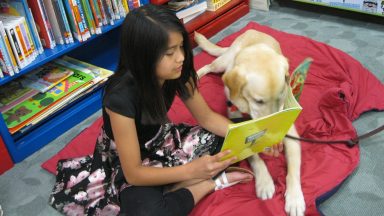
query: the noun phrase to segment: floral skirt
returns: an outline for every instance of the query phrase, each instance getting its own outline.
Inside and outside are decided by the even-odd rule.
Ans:
[[[57,165],[57,169],[56,182],[50,197],[49,202],[51,206],[66,215],[105,215],[107,216],[118,215],[120,209],[119,204],[119,192],[125,188],[131,186],[126,181],[123,174],[114,141],[107,136],[103,128],[101,128],[101,132],[97,139],[95,149],[93,155],[76,158],[60,160]],[[191,126],[183,124],[174,125],[170,123],[161,126],[156,136],[149,141],[144,146],[145,157],[142,163],[146,166],[169,167],[181,165],[189,162],[194,159],[206,154],[213,154],[221,143],[221,138],[198,126]]]

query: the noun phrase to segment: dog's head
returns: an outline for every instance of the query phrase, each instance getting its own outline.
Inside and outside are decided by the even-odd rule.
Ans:
[[[227,96],[231,101],[241,112],[250,114],[252,118],[256,118],[270,114],[282,109],[287,95],[289,80],[289,67],[287,59],[285,57],[268,46],[261,44],[248,47],[242,50],[236,57],[234,65],[232,69],[223,75],[223,80],[226,87],[226,92]]]

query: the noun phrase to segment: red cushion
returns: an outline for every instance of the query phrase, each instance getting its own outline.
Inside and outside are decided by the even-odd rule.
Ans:
[[[303,137],[323,139],[348,139],[356,137],[356,132],[351,122],[362,113],[370,109],[384,110],[384,97],[380,97],[379,92],[384,92],[384,85],[358,62],[346,53],[320,42],[315,41],[305,37],[282,32],[274,29],[251,22],[241,30],[223,39],[219,44],[227,47],[236,37],[247,29],[255,29],[270,34],[280,42],[284,54],[290,61],[290,72],[308,56],[314,59],[308,74],[300,100],[303,110],[296,123],[299,132]],[[326,145],[302,142],[302,164],[301,175],[302,187],[306,203],[306,215],[319,215],[315,201],[321,196],[332,190],[348,177],[357,166],[359,161],[359,150],[358,146],[350,148],[343,144]],[[220,215],[284,215],[284,201],[286,166],[285,158],[282,154],[279,158],[263,156],[275,182],[276,192],[272,200],[264,201],[257,198],[255,194],[254,181],[246,184],[239,184],[229,188],[212,193],[198,203],[191,215],[195,216],[207,215],[211,216]],[[55,156],[41,166],[49,171],[54,172],[58,158],[76,157],[92,153],[94,144],[101,123],[100,120],[84,131]],[[221,114],[226,114],[226,106],[221,79],[219,75],[210,74],[202,78],[200,85],[200,90],[210,107]],[[170,119],[175,122],[186,122],[192,124],[196,122],[180,100],[176,99],[169,113]],[[195,56],[196,69],[210,62],[215,58],[205,53],[201,53]],[[244,161],[239,164],[243,167],[248,167],[248,163]]]

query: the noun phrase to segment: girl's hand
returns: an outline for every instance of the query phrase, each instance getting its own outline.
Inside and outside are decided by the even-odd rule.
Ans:
[[[265,149],[263,153],[269,156],[271,156],[278,157],[281,151],[282,153],[284,146],[282,142],[279,143],[274,145],[271,148]]]
[[[230,153],[230,150],[226,150],[228,151],[220,152],[212,156],[208,155],[205,155],[192,161],[192,162],[188,163],[190,169],[191,178],[204,179],[209,179],[213,177],[233,163],[236,159],[236,157],[234,157],[221,161],[221,157],[222,158]]]

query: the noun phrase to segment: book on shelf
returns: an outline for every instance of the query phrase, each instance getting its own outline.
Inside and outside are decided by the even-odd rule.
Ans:
[[[207,1],[205,0],[196,0],[196,1],[188,6],[177,11],[175,11],[176,16],[180,19],[182,19],[193,14],[203,11],[206,11],[207,9]]]
[[[0,75],[0,77],[4,77],[4,75],[12,76],[15,73],[13,67],[11,57],[9,54],[9,50],[10,45],[9,44],[8,38],[8,37],[3,38],[3,34],[1,33],[0,38],[0,54],[1,68],[2,72]],[[3,27],[2,21],[1,20],[0,23],[2,29]],[[2,30],[0,30],[0,32],[2,32]],[[12,51],[11,54],[13,55]]]
[[[79,87],[72,91],[68,91],[67,93],[57,100],[52,103],[43,110],[26,120],[23,124],[16,128],[10,129],[10,131],[14,133],[18,131],[23,132],[27,130],[32,126],[38,124],[42,120],[52,115],[58,111],[72,102],[92,91],[96,88],[100,87],[102,83],[104,83],[113,73],[112,71],[102,68],[96,66],[73,58],[67,56],[63,56],[62,58],[53,61],[60,63],[64,67],[66,67],[76,72],[87,74],[91,76],[92,78]]]
[[[201,11],[200,11],[196,13],[195,13],[183,18],[182,21],[184,24],[185,24],[191,21],[205,12],[205,10]]]
[[[63,44],[65,43],[65,39],[63,37],[61,30],[60,31],[59,19],[55,12],[53,4],[54,4],[53,1],[49,0],[43,0],[45,8],[46,8],[48,19],[51,25],[54,37],[56,44]]]
[[[37,30],[34,18],[33,17],[29,6],[27,2],[23,0],[0,0],[0,9],[1,13],[3,13],[15,16],[20,16],[25,17],[26,25],[27,30],[30,32],[31,38],[35,47],[37,53],[41,54],[43,51],[43,47],[40,40],[40,37]]]
[[[39,93],[35,95],[29,99],[21,103],[9,110],[3,113],[4,120],[11,134],[13,134],[25,126],[31,121],[42,113],[48,108],[53,105],[62,98],[67,95],[76,90],[88,82],[92,80],[93,77],[89,74],[79,71],[74,71],[74,73],[66,79],[62,81],[48,91],[44,93]]]
[[[310,65],[313,60],[308,58],[301,64],[300,64],[292,74],[290,78],[290,84],[296,87],[294,92],[291,86],[288,88],[283,110],[271,114],[257,119],[254,119],[238,123],[230,124],[221,150],[222,151],[230,149],[232,153],[222,158],[225,160],[236,155],[237,159],[234,163],[247,158],[257,153],[263,152],[266,148],[270,148],[274,145],[282,141],[291,126],[292,126],[302,110],[302,108],[298,102],[298,98],[300,94]]]
[[[39,93],[40,92],[36,90],[28,87],[25,87],[20,81],[20,79],[13,81],[6,84],[0,87],[1,91],[0,92],[0,112],[5,112],[26,100]]]
[[[89,82],[85,84],[80,88],[76,91],[74,91],[62,98],[53,105],[49,107],[46,111],[37,117],[32,120],[29,124],[29,126],[35,125],[44,119],[48,117],[69,104],[74,101],[92,91],[96,88],[100,87],[113,73],[112,71],[81,61],[67,56],[63,56],[65,57],[60,58],[60,63],[69,67],[70,68],[75,68],[80,70],[91,74],[94,78]]]
[[[8,75],[11,76],[19,72],[19,70],[16,59],[11,46],[10,42],[10,38],[9,38],[2,21],[0,21],[0,29],[1,39],[5,46],[5,55],[10,59],[11,67],[12,65],[12,70],[7,71],[9,72]]]
[[[71,6],[71,0],[57,0],[60,7],[62,3],[63,7],[64,5],[65,14],[67,15],[67,19],[69,24],[70,30],[72,33],[73,38],[80,42],[84,41],[83,40],[79,27],[79,26],[75,17],[75,14]]]
[[[198,0],[171,0],[167,2],[167,5],[174,6],[180,6],[187,7],[196,2]]]
[[[38,68],[29,73],[28,73],[21,78],[21,82],[24,86],[37,90],[42,93],[46,92],[47,91],[62,81],[66,79],[73,74],[73,71],[67,68],[61,66],[52,62],[49,62]]]
[[[99,6],[97,0],[90,0],[89,3],[94,17],[96,26],[102,27],[103,25],[103,20],[101,8]],[[126,14],[128,13],[128,9],[127,2],[126,0],[121,2],[125,3],[124,6],[124,7]]]
[[[71,30],[69,26],[69,24],[64,8],[64,4],[63,6],[62,0],[52,0],[52,3],[53,11],[57,19],[57,23],[59,27],[60,32],[65,44],[69,44],[74,42]]]
[[[27,46],[25,43],[25,38],[23,38],[23,34],[21,32],[21,26],[23,22],[24,18],[25,17],[18,16],[14,16],[6,14],[0,14],[0,20],[1,20],[3,24],[4,30],[6,33],[10,44],[19,69],[23,68],[31,62],[35,57],[33,54],[32,56],[30,51],[28,51]]]
[[[72,3],[72,9],[73,9],[75,14],[76,20],[79,26],[80,32],[83,38],[83,42],[84,41],[90,38],[92,33],[95,33],[90,31],[93,30],[90,28],[86,22],[83,8],[81,5],[80,0],[70,0]]]
[[[52,49],[56,46],[56,42],[53,35],[53,31],[46,12],[43,1],[41,0],[27,0],[28,4],[29,5],[39,34],[41,42],[44,48]]]

